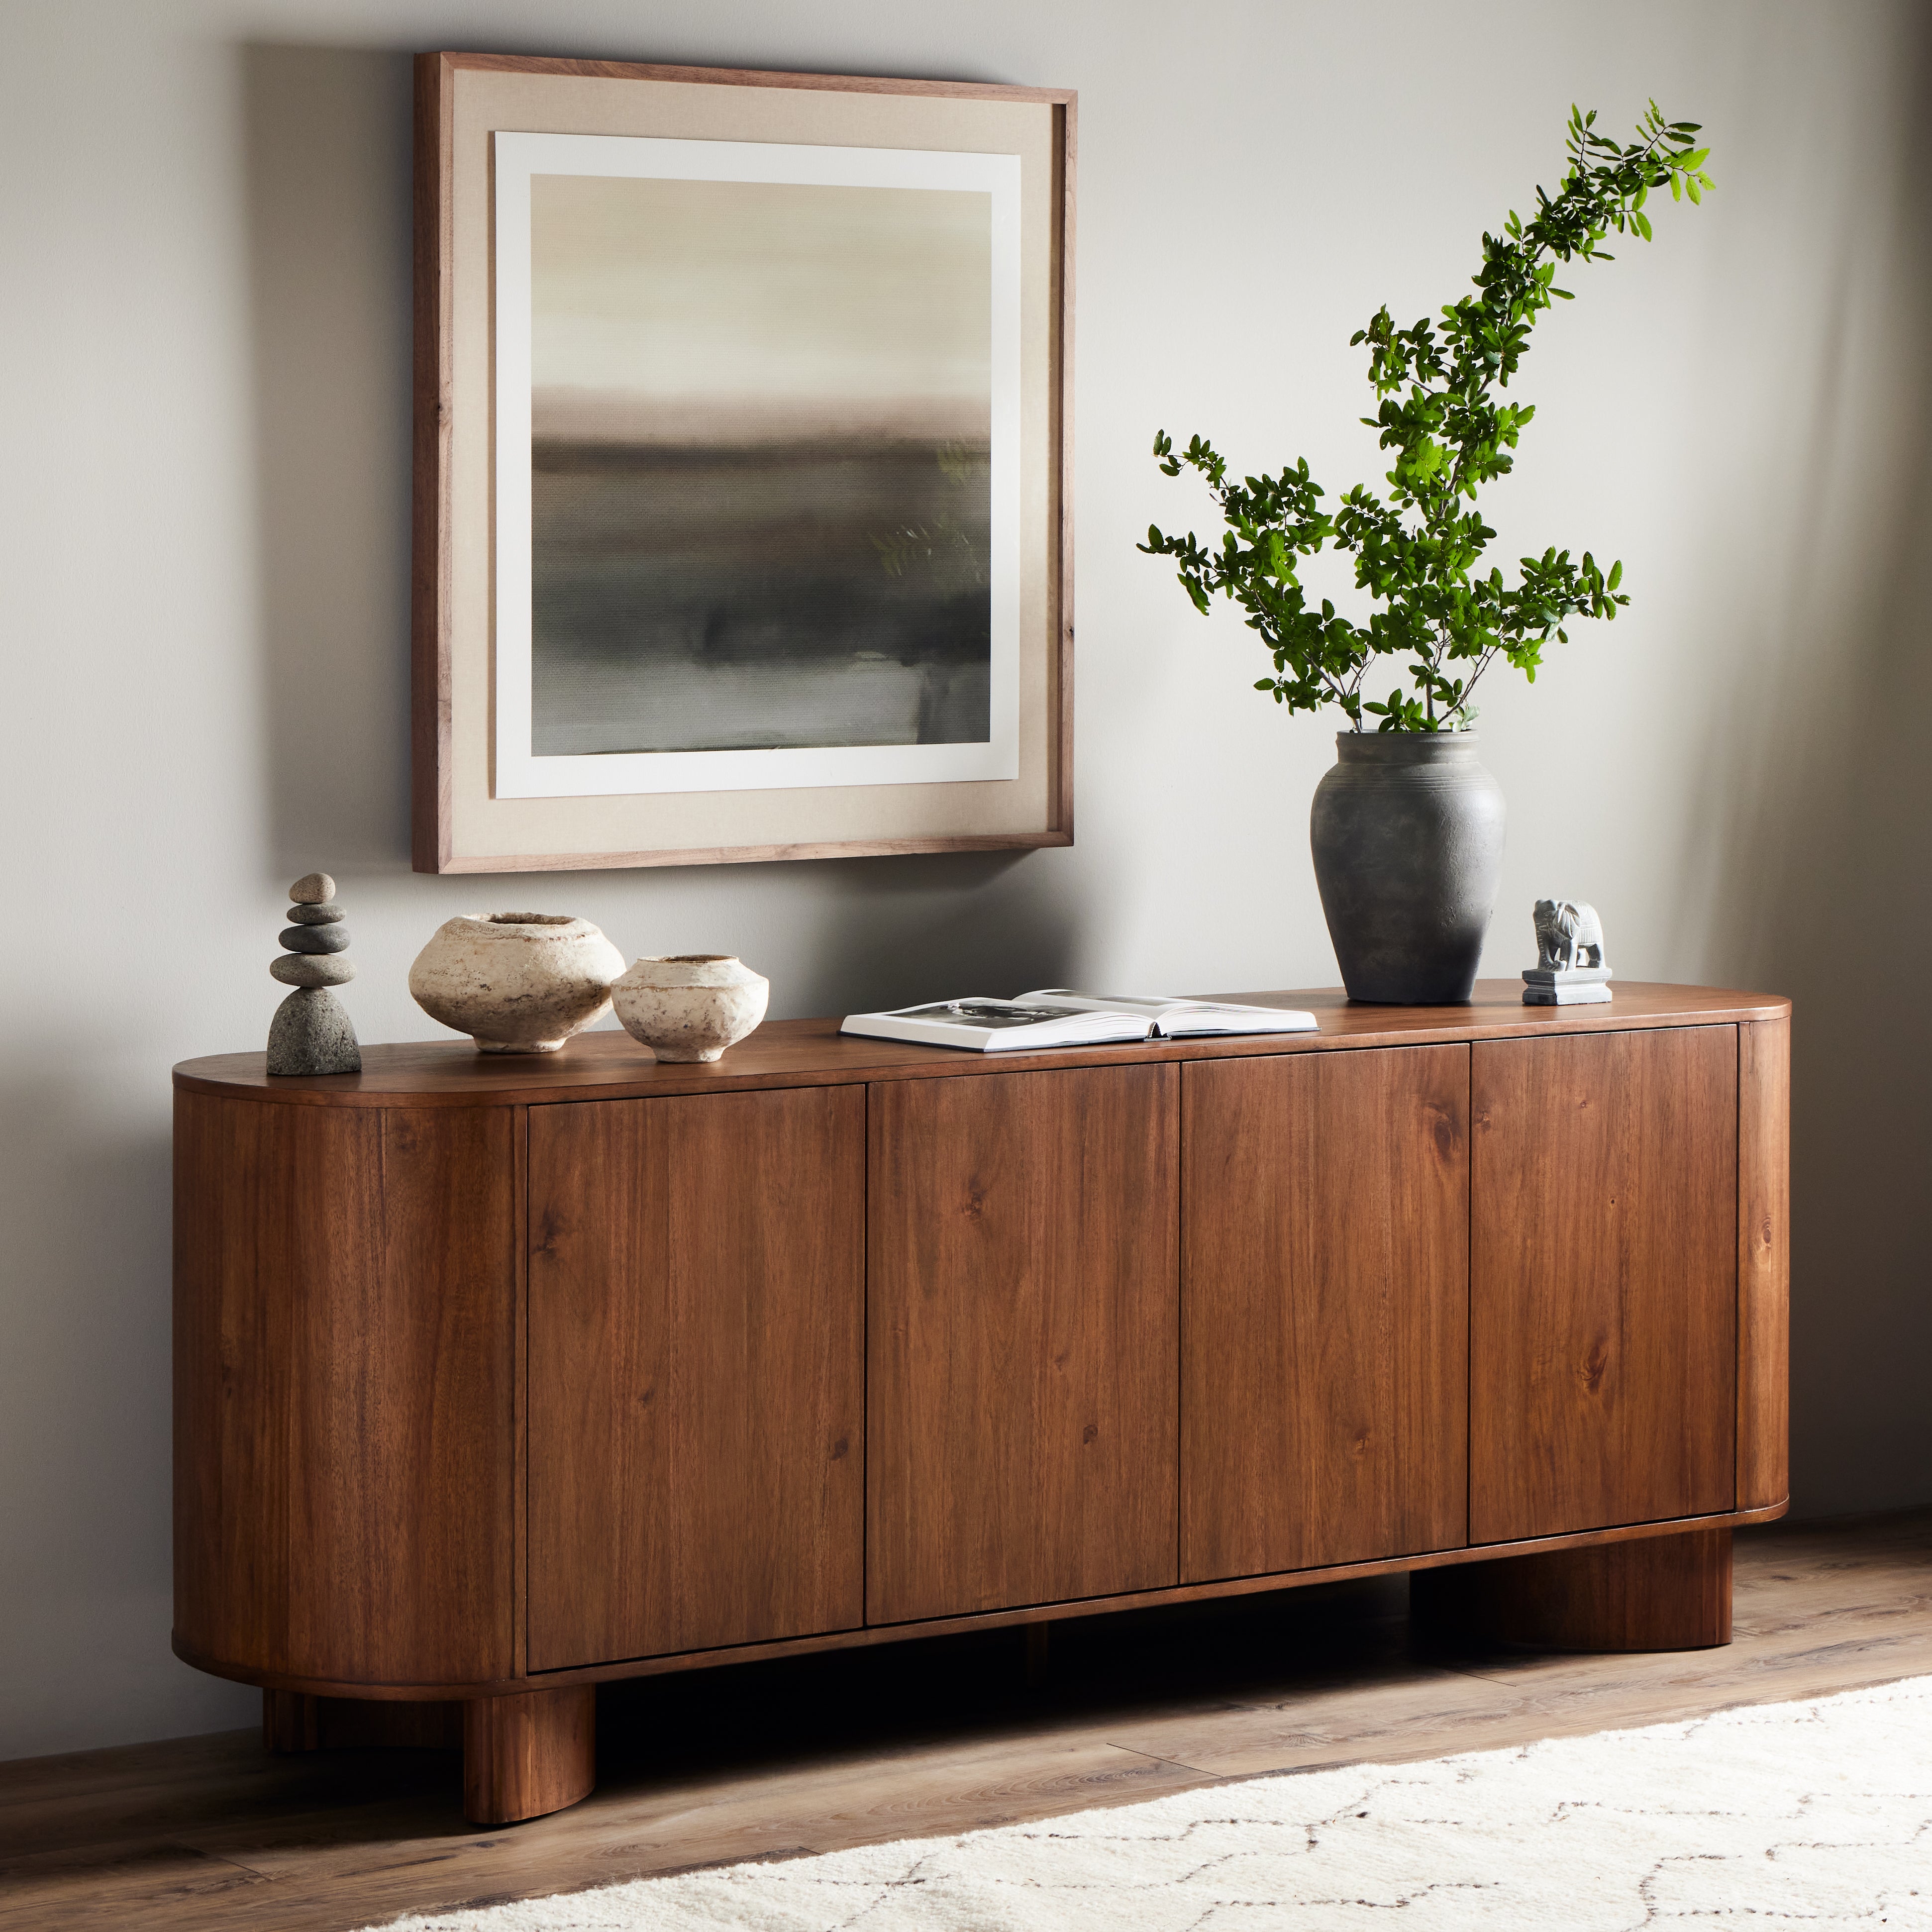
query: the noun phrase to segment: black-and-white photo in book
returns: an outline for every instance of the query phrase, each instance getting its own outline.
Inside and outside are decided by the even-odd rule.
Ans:
[[[1102,996],[1067,989],[1043,989],[1008,999],[976,995],[889,1011],[847,1016],[841,1032],[987,1052],[1007,1052],[1212,1035],[1316,1030],[1316,1017],[1306,1011],[1145,995]]]

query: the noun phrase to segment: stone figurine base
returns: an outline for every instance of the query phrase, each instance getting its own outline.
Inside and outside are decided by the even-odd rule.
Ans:
[[[319,988],[296,990],[284,999],[273,1016],[267,1046],[266,1072],[272,1076],[308,1076],[359,1072],[362,1065],[358,1040],[350,1018],[329,989]]]
[[[1527,969],[1521,974],[1526,986],[1522,1000],[1525,1004],[1559,1006],[1609,1002],[1612,997],[1609,982],[1612,969],[1600,966],[1553,969],[1545,968]]]

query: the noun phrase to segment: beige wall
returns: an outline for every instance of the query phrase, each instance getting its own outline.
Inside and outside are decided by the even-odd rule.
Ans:
[[[1664,208],[1654,247],[1576,278],[1520,386],[1541,411],[1496,508],[1507,555],[1553,540],[1624,558],[1633,609],[1557,652],[1535,691],[1498,681],[1483,730],[1514,816],[1491,971],[1527,963],[1530,899],[1552,889],[1592,898],[1624,974],[1762,986],[1798,997],[1794,1454],[1798,1509],[1838,1512],[1932,1498],[1925,1382],[1932,1321],[1918,1225],[1927,1182],[1928,627],[1918,581],[1932,506],[1925,374],[1928,76],[1919,9],[1907,4],[1490,4],[877,0],[4,0],[0,14],[0,623],[5,936],[0,942],[0,1756],[244,1723],[250,1694],[194,1674],[168,1654],[168,1065],[261,1041],[278,992],[266,974],[287,880],[316,864],[339,878],[362,971],[348,999],[365,1040],[422,1036],[405,969],[440,919],[515,899],[589,915],[630,952],[735,950],[770,973],[782,1016],[1071,979],[1208,988],[1324,984],[1335,977],[1306,856],[1306,801],[1331,752],[1324,722],[1285,719],[1246,687],[1264,667],[1238,622],[1198,620],[1135,536],[1199,516],[1200,499],[1146,458],[1154,430],[1211,431],[1243,469],[1306,454],[1336,488],[1377,470],[1350,334],[1384,298],[1405,319],[1458,292],[1481,228],[1556,174],[1559,124],[1574,97],[1626,123],[1648,95],[1710,127],[1720,191],[1702,212]],[[442,45],[1068,84],[1080,88],[1078,844],[1052,854],[562,878],[515,884],[416,878],[406,862],[408,52]]]

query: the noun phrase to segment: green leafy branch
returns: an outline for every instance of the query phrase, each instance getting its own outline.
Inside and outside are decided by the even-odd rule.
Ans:
[[[1203,615],[1217,592],[1238,604],[1273,656],[1274,674],[1255,685],[1294,712],[1336,704],[1359,731],[1370,714],[1385,731],[1467,728],[1475,686],[1498,656],[1534,680],[1545,646],[1577,616],[1610,620],[1625,604],[1621,566],[1552,548],[1521,560],[1516,582],[1478,566],[1495,532],[1472,506],[1480,486],[1508,473],[1534,407],[1502,401],[1539,316],[1571,292],[1556,285],[1558,264],[1614,260],[1602,244],[1612,233],[1652,238],[1646,200],[1657,188],[1696,204],[1712,186],[1696,123],[1666,122],[1653,100],[1628,146],[1596,133],[1595,114],[1572,108],[1567,133],[1568,170],[1554,197],[1538,187],[1535,214],[1526,223],[1512,210],[1499,236],[1484,235],[1474,292],[1406,329],[1396,327],[1385,305],[1351,341],[1369,346],[1369,379],[1381,402],[1376,416],[1361,418],[1394,457],[1384,494],[1357,484],[1329,514],[1304,459],[1277,475],[1229,481],[1226,460],[1198,434],[1180,451],[1161,432],[1153,449],[1164,474],[1200,473],[1227,526],[1218,548],[1150,526],[1142,552],[1175,559],[1180,582]],[[1330,544],[1354,557],[1355,585],[1382,606],[1360,622],[1307,598],[1299,566]],[[1364,698],[1364,681],[1382,657],[1406,658],[1412,690]]]

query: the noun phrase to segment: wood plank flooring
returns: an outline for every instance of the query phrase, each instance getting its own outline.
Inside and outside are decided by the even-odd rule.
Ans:
[[[476,1829],[461,1821],[458,1760],[448,1753],[348,1751],[272,1759],[249,1732],[0,1764],[0,1928],[348,1932],[401,1914],[569,1890],[682,1869],[1030,1820],[1265,1772],[1424,1756],[1688,1716],[1734,1704],[1797,1699],[1932,1672],[1932,1510],[1882,1517],[1738,1533],[1735,1642],[1724,1650],[1636,1657],[1564,1657],[1500,1652],[1433,1654],[1412,1640],[1401,1577],[1070,1622],[1054,1630],[1048,1682],[1027,1688],[1022,1633],[1006,1630],[646,1680],[601,1694],[598,1791],[575,1810],[515,1827]]]

